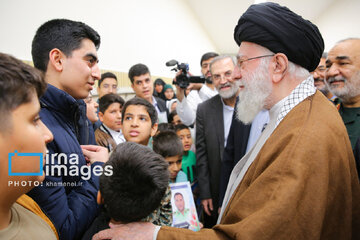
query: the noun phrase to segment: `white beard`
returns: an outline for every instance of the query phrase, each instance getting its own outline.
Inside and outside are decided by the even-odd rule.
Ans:
[[[267,100],[270,95],[272,91],[272,86],[268,70],[268,64],[266,61],[262,61],[259,65],[254,71],[253,73],[248,76],[244,77],[244,76],[239,80],[241,85],[245,87],[239,92],[239,101],[236,106],[237,112],[237,118],[245,124],[251,123],[259,112],[266,106]]]
[[[345,78],[340,76],[338,77],[331,77],[327,79],[326,79],[325,83],[332,93],[346,102],[347,101],[352,98],[359,95],[360,93],[360,71],[357,71],[349,80]],[[345,85],[341,88],[331,86],[330,83],[335,80],[343,80]]]
[[[225,99],[229,99],[235,97],[239,88],[240,84],[240,82],[238,81],[234,81],[231,83],[229,82],[223,85],[228,86],[230,86],[230,89],[226,90],[228,91],[221,90],[222,85],[216,88],[218,92],[221,97],[221,98]]]

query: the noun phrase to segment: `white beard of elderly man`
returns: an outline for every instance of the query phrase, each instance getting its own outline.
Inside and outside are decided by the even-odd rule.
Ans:
[[[317,240],[360,239],[360,188],[354,158],[346,129],[337,110],[322,93],[316,90],[311,72],[317,68],[324,49],[324,44],[321,34],[316,26],[287,8],[271,2],[251,5],[240,18],[234,32],[234,38],[239,46],[236,65],[232,76],[234,80],[240,81],[239,103],[237,110],[241,112],[238,116],[243,122],[250,122],[261,109],[268,109],[270,118],[269,122],[257,141],[235,166],[231,174],[217,223],[212,229],[202,229],[198,232],[168,227],[157,227],[148,223],[136,223],[123,225],[118,228],[101,232],[92,239],[155,239],[159,240],[186,239],[204,239],[209,240],[232,239],[281,240],[296,239]]]

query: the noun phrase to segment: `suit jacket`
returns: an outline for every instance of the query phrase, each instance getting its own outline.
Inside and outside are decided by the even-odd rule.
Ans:
[[[360,239],[360,186],[356,171],[355,162],[347,132],[341,118],[336,109],[318,90],[315,95],[308,97],[291,110],[281,122],[267,140],[231,197],[220,223],[211,229],[203,229],[198,232],[182,229],[162,227],[158,233],[157,240],[188,239],[202,239],[206,240],[221,239],[255,239],[259,240],[272,239],[300,239],[315,240]]]
[[[161,112],[166,112],[168,116],[169,113],[168,110],[166,106],[166,102],[162,99],[158,97],[155,97],[156,101],[157,101],[158,107]]]
[[[235,109],[229,133],[227,140],[226,146],[223,153],[223,158],[221,164],[221,169],[219,197],[219,204],[221,207],[226,190],[231,172],[234,167],[241,158],[245,155],[251,128],[251,123],[250,125],[246,125],[236,118],[236,109]]]
[[[217,95],[198,105],[196,116],[196,173],[199,185],[199,195],[200,199],[207,199],[212,198],[215,210],[218,206],[219,195],[220,173],[221,161],[224,148],[224,132],[223,105],[220,96]]]

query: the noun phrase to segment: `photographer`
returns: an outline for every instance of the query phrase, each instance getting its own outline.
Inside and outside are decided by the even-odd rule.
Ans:
[[[210,78],[211,74],[209,68],[210,62],[219,54],[212,52],[208,52],[203,55],[201,59],[201,71],[206,80],[205,84],[195,83],[190,83],[186,89],[180,88],[179,85],[175,85],[177,90],[176,94],[178,101],[176,109],[179,116],[182,122],[186,125],[192,125],[195,121],[196,116],[196,112],[198,104],[216,95],[217,92]],[[181,74],[181,72],[178,72],[177,76]]]

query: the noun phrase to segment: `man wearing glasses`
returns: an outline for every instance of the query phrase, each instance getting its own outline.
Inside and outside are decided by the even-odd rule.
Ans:
[[[261,109],[269,109],[270,121],[258,140],[252,148],[237,164],[231,174],[218,222],[212,229],[203,229],[198,232],[166,227],[156,227],[149,223],[141,223],[125,224],[111,231],[100,233],[92,239],[105,239],[116,233],[116,239],[126,239],[130,233],[132,238],[144,239],[204,239],[208,240],[219,239],[254,239],[258,240],[271,239],[283,240],[288,239],[326,240],[331,239],[360,239],[360,188],[351,147],[344,124],[336,109],[314,86],[313,78],[310,73],[316,69],[324,49],[324,44],[321,34],[316,26],[288,9],[272,2],[251,5],[239,20],[234,32],[234,38],[239,46],[237,61],[232,78],[240,83],[239,101],[236,107],[238,118],[245,123],[251,121]]]

